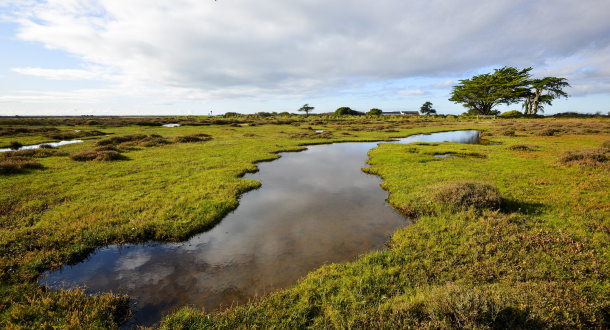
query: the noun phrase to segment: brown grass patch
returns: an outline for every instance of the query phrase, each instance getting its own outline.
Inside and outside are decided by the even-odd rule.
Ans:
[[[11,158],[0,161],[0,174],[5,175],[13,174],[22,172],[28,169],[42,169],[43,165],[33,160],[24,158]]]
[[[127,158],[115,150],[104,150],[100,151],[94,150],[87,150],[72,155],[70,156],[73,160],[78,161],[109,161],[122,160]]]
[[[590,167],[603,166],[607,166],[609,162],[610,158],[610,149],[600,148],[595,149],[589,149],[569,151],[564,152],[563,154],[558,157],[558,162],[563,165],[577,165]]]
[[[202,133],[197,133],[199,134],[195,134],[184,136],[180,136],[175,138],[175,142],[180,143],[202,142],[207,141],[213,139],[210,135]]]
[[[467,181],[465,182],[451,182],[437,188],[433,194],[433,198],[440,203],[458,208],[466,208],[473,207],[477,209],[496,209],[500,207],[501,199],[500,194],[497,188],[490,184],[478,182]]]

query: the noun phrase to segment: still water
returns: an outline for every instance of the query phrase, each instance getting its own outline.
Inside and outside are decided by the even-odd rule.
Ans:
[[[212,229],[198,235],[183,243],[174,243],[113,246],[99,249],[82,263],[44,274],[39,282],[55,287],[86,286],[89,292],[118,291],[126,293],[135,299],[135,314],[127,325],[153,325],[165,314],[181,306],[194,305],[209,311],[247,302],[249,298],[292,285],[301,277],[324,264],[347,262],[370,250],[382,249],[390,234],[398,228],[410,223],[385,202],[387,193],[380,188],[381,179],[360,171],[367,159],[367,152],[378,143],[339,143],[313,146],[300,153],[283,153],[277,161],[258,164],[259,171],[245,177],[263,182],[261,188],[242,195],[239,207]],[[465,143],[476,143],[479,133],[475,131],[456,132],[414,136],[399,140],[399,143],[451,141]]]
[[[23,146],[16,150],[38,149],[43,145],[49,145],[53,147],[57,147],[76,143],[81,143],[85,141],[81,140],[66,140],[68,141],[51,142],[39,144]],[[1,148],[0,152],[17,151],[9,148]]]

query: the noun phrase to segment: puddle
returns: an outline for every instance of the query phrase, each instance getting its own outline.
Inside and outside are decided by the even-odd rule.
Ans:
[[[341,143],[311,146],[304,152],[281,154],[281,158],[272,162],[258,164],[259,172],[244,176],[262,182],[261,188],[242,195],[238,208],[210,230],[200,234],[183,243],[151,244],[112,246],[99,249],[82,263],[43,274],[39,283],[57,287],[86,286],[89,293],[108,291],[127,293],[136,300],[134,316],[124,327],[154,325],[162,316],[182,306],[191,305],[203,308],[208,312],[247,302],[250,298],[295,284],[298,279],[324,264],[348,262],[367,252],[384,248],[384,244],[395,230],[411,223],[386,203],[387,193],[380,188],[381,178],[360,171],[368,159],[367,152],[378,143]],[[444,140],[471,143],[478,132],[466,133],[461,132],[437,133]],[[399,143],[422,142],[442,142],[432,134],[401,139]],[[457,141],[449,136],[460,135],[464,140]]]
[[[440,154],[438,155],[433,155],[433,158],[438,158],[442,159],[451,157],[455,157],[455,155],[449,154]]]
[[[172,123],[170,124],[165,124],[161,126],[163,127],[180,127],[180,124],[176,123]]]
[[[423,134],[415,135],[404,138],[398,139],[397,143],[405,144],[417,142],[432,143],[447,142],[467,144],[480,144],[480,132],[475,130],[464,130],[462,131],[457,131],[443,132],[428,134]]]
[[[35,149],[39,149],[41,145],[49,145],[53,147],[57,147],[76,143],[81,143],[85,141],[81,140],[70,140],[68,141],[64,141],[54,142],[44,143],[40,144],[23,146],[16,150],[15,150],[8,148],[0,149],[0,152],[16,151],[21,150]]]

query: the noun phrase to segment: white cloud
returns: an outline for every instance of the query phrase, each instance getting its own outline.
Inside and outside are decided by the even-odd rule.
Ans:
[[[422,90],[420,89],[416,89],[414,90],[403,90],[396,93],[400,95],[405,95],[409,96],[414,95],[422,95],[426,93]]]
[[[575,1],[571,0],[511,1],[452,1],[342,0],[332,1],[310,0],[281,1],[211,0],[163,0],[159,1],[131,0],[49,0],[35,3],[10,1],[12,19],[19,24],[18,39],[42,43],[48,48],[68,52],[80,60],[82,69],[15,67],[15,72],[51,79],[92,79],[111,83],[110,91],[119,93],[126,89],[148,95],[154,90],[157,97],[194,99],[284,96],[300,97],[327,93],[349,87],[354,80],[366,83],[413,77],[435,77],[446,80],[429,87],[442,89],[452,84],[445,77],[465,77],[484,67],[509,65],[523,67],[533,66],[541,72],[563,72],[577,89],[603,93],[609,82],[602,77],[610,71],[610,22],[607,18],[610,2],[605,0]],[[558,62],[578,55],[581,61],[578,65]],[[401,95],[423,95],[425,90],[402,90]],[[594,71],[582,72],[589,66]]]

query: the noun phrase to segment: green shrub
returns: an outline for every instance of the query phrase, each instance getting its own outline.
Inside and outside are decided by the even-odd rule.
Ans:
[[[500,207],[501,199],[498,189],[494,186],[490,184],[478,182],[467,181],[465,182],[451,182],[437,188],[433,193],[433,198],[442,204],[458,208],[466,208],[473,207],[477,209],[496,209]]]
[[[363,115],[363,113],[358,111],[352,110],[351,108],[347,107],[341,107],[336,110],[335,110],[334,114],[337,116],[346,115]]]
[[[382,110],[381,110],[377,108],[373,108],[369,110],[366,114],[368,115],[372,115],[376,116],[378,115],[382,115]]]
[[[523,117],[523,115],[520,111],[516,110],[512,110],[501,114],[499,117],[506,118],[518,118]]]

